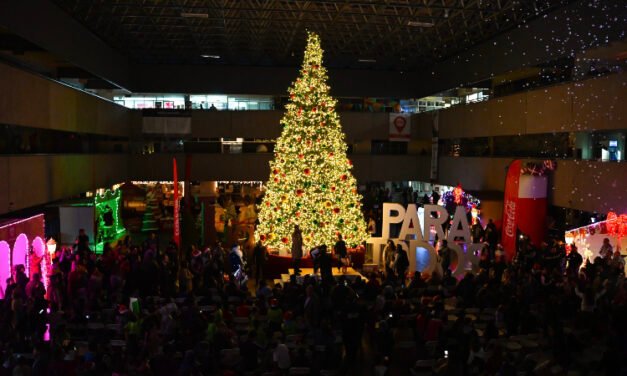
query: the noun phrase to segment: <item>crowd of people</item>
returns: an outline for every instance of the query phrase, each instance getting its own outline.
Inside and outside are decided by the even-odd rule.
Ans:
[[[233,375],[344,374],[403,375],[407,374],[480,375],[566,374],[570,371],[616,375],[627,370],[621,361],[625,351],[627,288],[622,257],[604,243],[603,257],[584,261],[574,247],[567,256],[563,244],[556,241],[538,248],[524,241],[515,259],[507,261],[498,244],[492,245],[484,233],[478,240],[487,240],[480,256],[480,269],[457,280],[450,272],[455,260],[447,256],[445,240],[439,245],[441,272],[430,274],[407,271],[406,256],[391,242],[386,246],[384,269],[365,278],[331,277],[328,272],[332,258],[325,246],[316,250],[316,257],[321,275],[292,276],[289,282],[275,284],[262,278],[266,251],[259,242],[249,260],[237,245],[228,250],[218,243],[202,250],[193,247],[182,252],[173,243],[161,248],[154,235],[137,245],[128,237],[99,255],[92,252],[83,233],[73,248],[61,247],[54,256],[47,292],[40,274],[29,277],[22,266],[17,268],[14,279],[9,279],[0,315],[1,361],[0,374],[27,375]],[[246,281],[244,270],[255,270],[253,279]]]

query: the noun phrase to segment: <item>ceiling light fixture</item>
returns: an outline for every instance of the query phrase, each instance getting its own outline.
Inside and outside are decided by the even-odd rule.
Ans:
[[[179,15],[182,17],[187,18],[201,18],[206,19],[210,16],[206,13],[196,13],[190,12],[192,13],[183,12]]]
[[[435,25],[431,22],[425,22],[413,21],[409,21],[407,24],[407,26],[417,27],[421,27],[428,28],[432,27]]]
[[[201,57],[205,58],[216,59],[220,59],[221,56],[220,55],[216,55],[202,54]]]
[[[376,60],[374,59],[359,59],[358,62],[365,63],[376,63]]]

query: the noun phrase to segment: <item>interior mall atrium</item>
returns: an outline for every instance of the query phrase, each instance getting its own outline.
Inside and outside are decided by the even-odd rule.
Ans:
[[[627,374],[627,283],[625,279],[627,250],[627,3],[623,0],[32,0],[0,2],[0,371],[6,375],[618,375]]]

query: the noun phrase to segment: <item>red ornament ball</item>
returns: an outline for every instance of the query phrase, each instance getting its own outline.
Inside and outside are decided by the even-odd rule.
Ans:
[[[274,180],[275,183],[278,183],[279,181],[279,179],[275,177]]]
[[[274,169],[273,172],[274,175],[276,175],[280,172],[279,171],[278,169]]]
[[[285,244],[289,243],[288,242],[288,238],[286,237],[284,237],[280,240]]]
[[[333,157],[334,155],[333,151],[332,153],[331,151],[329,154],[329,157]]]
[[[347,175],[345,174],[341,176],[341,180],[344,181],[348,180],[347,179]]]
[[[300,212],[296,212],[295,215],[296,217],[300,217]]]
[[[298,189],[296,192],[297,196],[302,196],[304,192],[303,191],[302,189]]]
[[[340,212],[340,209],[336,207],[336,208],[333,209],[333,211],[336,215],[337,214]]]
[[[336,189],[335,185],[334,187],[333,185],[331,188],[331,192],[332,190],[334,192]]]
[[[264,235],[260,235],[260,239],[262,242],[266,240],[266,236]]]
[[[298,157],[299,159],[303,159],[304,155],[303,154],[299,154]]]
[[[347,161],[350,166],[354,165],[353,164],[353,163],[349,158]]]
[[[266,202],[266,206],[270,207],[269,206],[271,205],[270,202]]]
[[[308,175],[312,172],[311,171],[309,168],[306,168],[304,171],[305,174]]]

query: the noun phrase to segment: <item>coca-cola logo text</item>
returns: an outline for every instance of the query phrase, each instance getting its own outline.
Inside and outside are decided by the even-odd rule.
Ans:
[[[505,205],[505,216],[506,220],[505,225],[505,232],[508,237],[515,237],[515,223],[516,205],[515,201],[508,200]]]

